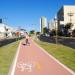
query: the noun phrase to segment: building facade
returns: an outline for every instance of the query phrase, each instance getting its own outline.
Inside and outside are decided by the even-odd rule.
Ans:
[[[40,22],[40,31],[43,35],[43,28],[47,27],[47,19],[45,17],[41,17]]]
[[[5,38],[7,36],[8,37],[12,37],[12,33],[14,29],[11,27],[5,24],[1,23],[0,24],[0,38]]]
[[[55,23],[53,19],[49,21],[48,24],[48,29],[50,30],[55,29]]]
[[[75,6],[71,5],[65,5],[58,11],[57,15],[58,23],[58,29],[60,30],[61,28],[61,31],[63,27],[68,23],[72,23],[73,25],[71,28],[71,30],[74,30],[75,28]]]

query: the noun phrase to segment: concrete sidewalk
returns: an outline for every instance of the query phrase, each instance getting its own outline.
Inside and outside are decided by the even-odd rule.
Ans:
[[[18,53],[17,51],[16,57],[14,62],[15,62],[12,68],[11,73],[10,75],[74,75],[74,73],[69,69],[65,67],[59,63],[58,62],[57,60],[52,57],[52,56],[47,53],[41,48],[32,41],[30,37],[29,39],[30,45],[25,45],[25,40],[21,42],[21,44],[19,46]]]

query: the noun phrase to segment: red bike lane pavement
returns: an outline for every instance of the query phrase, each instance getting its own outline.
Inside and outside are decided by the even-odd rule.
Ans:
[[[25,41],[24,39],[21,44],[20,44],[18,57],[17,58],[15,69],[13,75],[75,75],[73,74],[65,68],[59,64],[53,59],[48,55],[38,46],[30,39],[32,38],[29,38],[30,45],[24,45]]]

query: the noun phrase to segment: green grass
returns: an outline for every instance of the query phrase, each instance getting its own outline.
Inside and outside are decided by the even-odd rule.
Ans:
[[[15,42],[14,42],[5,46],[1,47],[0,48],[0,75],[7,75],[9,71],[11,65],[15,54],[18,47],[19,41]]]
[[[75,71],[75,49],[73,49],[69,47],[59,44],[58,45],[50,43],[45,42],[38,40],[37,42],[36,40],[34,41],[38,44],[43,48],[49,53],[57,59],[62,63],[66,65],[68,67],[74,71]]]

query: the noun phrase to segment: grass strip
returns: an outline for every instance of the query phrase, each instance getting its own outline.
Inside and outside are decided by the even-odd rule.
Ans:
[[[17,42],[14,42],[5,46],[0,47],[0,75],[7,75],[9,71],[10,65],[12,64],[13,58],[15,54],[18,47],[20,41],[15,41]]]
[[[40,41],[39,39],[34,41],[43,48],[49,53],[57,59],[62,63],[66,65],[68,67],[74,71],[75,71],[75,49],[73,49],[69,47],[65,46],[61,44],[58,44],[58,45],[46,42]]]

